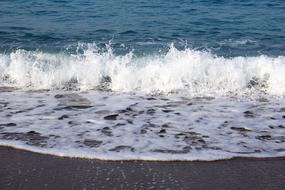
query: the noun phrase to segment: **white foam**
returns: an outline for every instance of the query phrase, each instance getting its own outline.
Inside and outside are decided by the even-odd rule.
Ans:
[[[228,159],[234,157],[270,157],[285,156],[285,139],[284,120],[285,106],[284,99],[260,100],[221,98],[212,99],[208,98],[191,98],[176,96],[166,96],[148,97],[130,94],[117,94],[105,92],[97,92],[91,91],[78,94],[69,94],[65,96],[55,96],[59,93],[65,95],[65,91],[45,92],[30,92],[14,91],[12,92],[2,92],[0,98],[0,106],[4,105],[0,114],[0,145],[10,146],[41,153],[72,157],[93,158],[108,160],[209,160]],[[87,108],[63,108],[67,106],[73,106],[88,105],[87,102],[93,107]],[[108,120],[103,117],[118,113],[116,120]],[[68,115],[63,119],[57,119],[64,115]],[[8,123],[15,123],[10,127]],[[98,146],[94,140],[100,142]]]
[[[243,39],[236,40],[232,39],[228,39],[223,41],[218,44],[223,45],[228,45],[232,47],[237,47],[247,45],[252,45],[257,43],[257,41],[250,39],[246,39],[247,38]]]
[[[242,57],[226,58],[216,56],[210,53],[188,49],[182,50],[178,50],[172,46],[166,54],[160,54],[138,57],[131,52],[125,55],[114,55],[111,49],[101,53],[95,46],[88,45],[84,52],[72,54],[62,53],[52,54],[43,52],[19,50],[8,54],[0,54],[0,85],[10,86],[27,89],[58,89],[65,88],[67,84],[73,83],[76,88],[82,90],[87,90],[96,88],[102,84],[102,78],[107,76],[111,78],[111,82],[108,87],[113,91],[124,92],[142,92],[146,93],[161,92],[165,93],[174,92],[182,92],[192,95],[210,95],[221,96],[229,94],[244,94],[250,91],[258,92],[262,91],[272,95],[284,96],[285,92],[285,56],[273,57],[269,57],[264,55],[253,57]]]

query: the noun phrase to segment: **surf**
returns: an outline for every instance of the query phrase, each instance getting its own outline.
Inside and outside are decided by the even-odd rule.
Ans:
[[[104,51],[93,45],[88,44],[85,48],[79,47],[79,50],[73,53],[60,52],[58,53],[50,53],[39,51],[30,51],[19,49],[10,53],[0,53],[0,85],[22,89],[41,89],[56,90],[60,89],[81,91],[96,90],[110,90],[116,92],[125,92],[155,94],[183,93],[193,96],[203,95],[222,96],[235,94],[238,96],[250,93],[263,93],[275,96],[284,96],[285,92],[285,56],[272,57],[264,55],[252,57],[224,57],[215,55],[209,52],[195,50],[188,48],[179,51],[172,44],[166,53],[157,53],[140,56],[135,55],[132,51],[123,55],[115,55],[111,47]]]

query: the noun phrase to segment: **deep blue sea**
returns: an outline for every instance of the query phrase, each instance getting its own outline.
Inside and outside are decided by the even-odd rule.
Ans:
[[[235,157],[272,157],[285,156],[285,0],[95,0],[0,0],[0,145],[24,149],[36,152],[61,156],[79,157],[112,160],[208,160],[229,159]]]

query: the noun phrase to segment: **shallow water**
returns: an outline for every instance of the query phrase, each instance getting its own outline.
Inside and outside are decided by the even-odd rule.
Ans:
[[[21,91],[14,90],[10,92],[1,92],[1,110],[0,115],[2,119],[0,129],[0,144],[13,146],[38,152],[49,153],[57,155],[118,160],[123,159],[166,160],[211,160],[231,158],[236,156],[257,157],[265,157],[284,156],[285,134],[285,105],[283,100],[270,100],[263,98],[251,100],[247,99],[200,97],[187,98],[175,95],[169,96],[144,96],[107,92],[99,92],[91,91],[82,93],[57,91],[53,92]]]
[[[161,1],[152,2],[143,0],[133,2],[128,0],[120,1],[91,1],[87,0],[67,1],[16,1],[0,1],[0,145],[6,145],[38,152],[58,155],[116,160],[142,159],[147,160],[207,160],[226,159],[239,156],[252,157],[268,157],[285,156],[285,105],[284,101],[285,89],[285,30],[285,2],[280,0],[242,1],[189,1],[177,0],[169,2]]]

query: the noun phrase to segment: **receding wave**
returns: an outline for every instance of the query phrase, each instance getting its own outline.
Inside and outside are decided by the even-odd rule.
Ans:
[[[0,54],[0,85],[26,89],[55,89],[78,90],[103,89],[121,92],[165,93],[172,93],[181,92],[188,93],[192,95],[211,95],[244,94],[250,92],[259,92],[281,96],[285,95],[285,56],[273,57],[262,55],[254,57],[239,57],[227,58],[216,56],[208,52],[204,52],[190,49],[178,50],[173,46],[170,47],[168,52],[163,54],[159,53],[150,55],[136,56],[131,52],[124,55],[115,55],[110,47],[107,51],[102,51],[91,44],[83,50],[76,53],[60,53],[54,54],[37,51],[28,51],[20,49],[10,53],[4,53]]]

